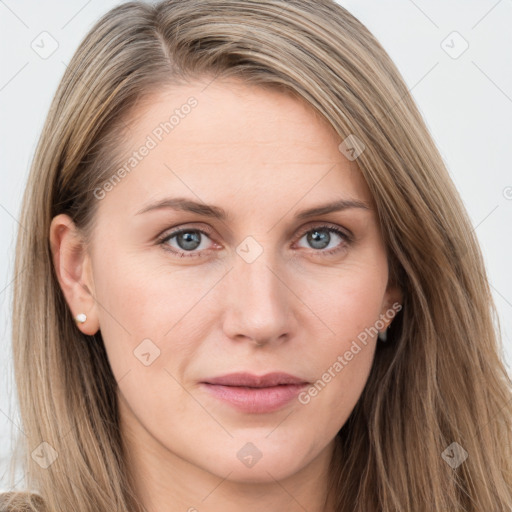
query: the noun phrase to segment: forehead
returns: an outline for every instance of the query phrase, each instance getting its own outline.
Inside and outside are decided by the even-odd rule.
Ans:
[[[254,203],[255,197],[292,202],[307,196],[313,200],[329,192],[332,200],[336,192],[371,202],[371,196],[355,162],[349,161],[338,149],[341,139],[327,121],[303,100],[277,90],[255,86],[235,80],[219,80],[212,83],[200,82],[178,86],[171,86],[145,98],[132,113],[127,123],[129,127],[121,151],[127,171],[122,181],[109,196],[119,195],[123,189],[138,205],[150,197],[155,198],[161,193],[176,192],[196,195],[195,199],[211,196],[212,202],[229,201],[235,192],[246,195]]]
[[[237,79],[217,79],[210,83],[200,82],[166,88],[145,98],[132,113],[129,123],[131,138],[140,140],[151,133],[158,143],[179,144],[181,149],[193,152],[196,144],[211,145],[208,155],[254,146],[265,146],[274,157],[280,157],[287,149],[300,150],[301,156],[318,157],[325,161],[339,159],[339,137],[327,121],[302,99],[272,88],[252,85]],[[201,156],[195,152],[196,157]]]

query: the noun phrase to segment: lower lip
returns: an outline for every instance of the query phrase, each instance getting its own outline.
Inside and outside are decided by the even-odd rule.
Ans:
[[[203,387],[216,398],[229,403],[244,412],[251,413],[268,413],[276,411],[282,408],[293,400],[303,389],[307,387],[307,384],[283,385],[260,388],[253,388],[218,385],[202,383]]]

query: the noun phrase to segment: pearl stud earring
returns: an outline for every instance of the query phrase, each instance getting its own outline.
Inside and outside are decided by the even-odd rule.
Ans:
[[[383,331],[379,331],[378,336],[379,341],[384,342],[387,340],[387,329]]]
[[[86,320],[87,318],[85,314],[84,313],[80,313],[75,317],[75,321],[78,323],[83,324]]]

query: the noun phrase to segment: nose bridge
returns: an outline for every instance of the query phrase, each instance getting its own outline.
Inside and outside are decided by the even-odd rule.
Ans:
[[[292,327],[290,323],[290,292],[284,283],[284,276],[278,275],[283,272],[283,267],[279,264],[279,260],[269,248],[263,250],[262,244],[256,245],[255,240],[246,240],[239,245],[232,269],[228,276],[228,298],[224,329],[230,337],[244,336],[261,341],[269,341],[276,339],[289,332]]]

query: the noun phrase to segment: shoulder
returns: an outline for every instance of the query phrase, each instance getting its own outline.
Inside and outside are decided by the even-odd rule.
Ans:
[[[40,495],[30,492],[5,492],[0,494],[0,512],[45,512],[44,502]]]

